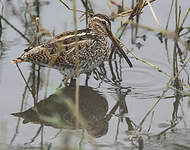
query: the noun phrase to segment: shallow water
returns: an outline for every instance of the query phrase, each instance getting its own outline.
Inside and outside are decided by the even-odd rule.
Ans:
[[[67,140],[69,145],[73,147],[79,147],[80,140],[84,149],[125,149],[138,149],[138,140],[140,136],[144,139],[144,149],[186,149],[190,148],[189,135],[190,121],[189,97],[180,95],[171,89],[167,92],[150,115],[146,119],[142,126],[142,129],[135,134],[133,145],[129,138],[137,125],[142,121],[146,114],[153,106],[165,89],[170,78],[162,73],[139,61],[129,54],[130,59],[135,67],[129,68],[125,60],[117,55],[111,62],[105,62],[103,66],[94,70],[88,81],[88,86],[86,86],[86,74],[81,74],[80,79],[81,101],[85,100],[84,104],[80,104],[79,110],[85,108],[83,112],[90,115],[82,115],[88,126],[87,130],[81,130],[75,131],[72,119],[65,119],[71,129],[65,129],[55,138],[60,129],[47,126],[44,126],[43,133],[43,140],[46,148],[52,144],[52,148],[57,149],[63,147],[63,143]],[[0,109],[0,144],[0,149],[18,149],[21,147],[34,148],[39,149],[41,138],[40,134],[33,143],[29,143],[36,133],[40,126],[39,119],[33,123],[22,124],[23,118],[19,124],[18,133],[15,135],[18,118],[11,115],[11,113],[20,112],[23,94],[26,86],[15,64],[11,64],[11,60],[19,56],[27,46],[28,42],[3,21],[2,22],[3,29],[1,38],[0,61],[0,92],[1,90],[0,98],[1,102]],[[129,25],[121,40],[127,47],[133,50],[133,53],[158,67],[165,72],[173,75],[173,52],[174,42],[170,38],[168,41],[168,54],[164,44],[159,39],[156,32],[150,32],[144,29],[139,29],[138,36],[146,35],[146,41],[141,38],[137,38],[136,43],[140,42],[143,46],[139,49],[135,44],[131,44],[131,34],[132,30]],[[59,1],[42,1],[40,7],[40,24],[45,28],[57,34],[67,30],[73,30],[72,11],[67,10]],[[35,26],[31,24],[29,15],[24,1],[3,1],[4,10],[3,16],[30,39],[33,39]],[[148,7],[144,8],[139,23],[154,28],[159,28],[164,29],[166,24],[171,1],[156,1],[152,5],[160,22],[160,27],[156,24]],[[49,85],[47,92],[47,98],[60,92],[58,88],[63,76],[56,70],[50,69]],[[41,78],[39,94],[39,100],[44,100],[45,91],[48,68],[41,68]],[[106,1],[102,5],[102,1],[92,2],[92,4],[96,13],[110,14],[110,10]],[[51,102],[49,106],[44,103],[45,108],[42,108],[42,115],[51,120],[54,115],[63,116],[64,112],[59,113],[54,111]],[[33,105],[33,99],[31,93],[27,92],[23,107],[23,111],[30,109]],[[183,83],[189,85],[189,63],[186,64],[186,72],[182,71],[180,78]],[[26,79],[28,79],[31,72],[31,64],[19,64]],[[180,4],[182,9],[181,16],[184,17],[185,13],[189,7],[189,0],[183,0]],[[153,137],[176,123],[177,125],[166,132],[166,136],[159,139]],[[173,31],[175,28],[175,17],[173,12],[169,26],[169,30]],[[120,20],[118,19],[112,23],[112,30],[114,34],[120,25]],[[189,58],[188,50],[179,44],[182,51],[182,59]],[[78,21],[78,28],[85,28],[85,19]],[[70,87],[68,97],[72,99],[73,95],[74,89]],[[190,27],[190,15],[183,26]],[[82,5],[78,0],[76,8],[84,10]],[[182,37],[182,41],[187,41],[190,35],[188,34]],[[31,6],[32,13],[36,14],[35,6]],[[178,56],[178,68],[182,65]],[[33,121],[31,114],[29,111],[29,121]],[[94,138],[87,137],[90,131]],[[72,2],[68,2],[68,6],[72,6]],[[184,91],[189,91],[184,86]],[[67,118],[73,118],[70,114]],[[88,101],[89,105],[86,106],[86,101]],[[67,90],[64,87],[60,90]],[[176,134],[183,135],[178,137]],[[148,130],[151,124],[150,132]],[[12,145],[9,144],[12,139]],[[80,18],[80,13],[77,17]],[[88,99],[92,101],[91,104]]]

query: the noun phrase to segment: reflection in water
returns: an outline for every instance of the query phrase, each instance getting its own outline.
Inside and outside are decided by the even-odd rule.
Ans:
[[[139,38],[144,31],[140,33],[136,25],[128,30],[132,32],[132,35],[122,39],[124,44],[132,48],[139,57],[149,61],[165,71],[173,74],[177,78],[170,84],[173,89],[175,94],[171,91],[163,95],[162,100],[166,96],[169,100],[158,101],[159,107],[153,109],[151,105],[158,96],[160,96],[165,87],[169,90],[167,83],[169,79],[149,66],[143,65],[137,60],[134,69],[128,69],[123,62],[123,59],[114,53],[112,59],[94,70],[90,78],[89,85],[96,85],[99,83],[100,90],[104,91],[105,95],[112,93],[118,96],[119,101],[115,105],[110,113],[114,114],[113,124],[109,126],[110,132],[108,135],[114,135],[115,128],[117,128],[117,133],[114,141],[106,137],[108,136],[103,137],[103,141],[110,140],[110,143],[122,143],[121,149],[125,149],[127,141],[121,140],[131,135],[131,132],[125,132],[128,134],[124,138],[121,131],[125,130],[132,131],[138,126],[137,122],[144,122],[140,125],[142,129],[140,133],[148,128],[148,133],[152,134],[159,131],[160,135],[164,135],[164,140],[158,140],[152,141],[153,138],[147,137],[150,141],[146,142],[146,138],[142,136],[144,140],[144,149],[150,149],[154,148],[163,149],[172,143],[179,143],[180,135],[187,138],[188,134],[183,134],[180,130],[176,135],[176,141],[173,141],[174,137],[167,133],[169,130],[174,128],[176,123],[182,122],[186,120],[183,116],[189,114],[185,106],[187,98],[180,92],[185,90],[189,92],[182,84],[190,85],[189,80],[189,63],[185,65],[183,73],[178,74],[183,66],[181,66],[189,57],[189,49],[185,49],[181,44],[176,41],[172,44],[167,36],[160,35],[160,41],[166,43],[162,44],[158,44],[157,40],[149,34],[147,34],[146,44],[144,40]],[[74,88],[65,88],[60,91],[37,103],[36,106],[24,112],[13,114],[16,116],[20,116],[24,118],[24,123],[32,122],[52,126],[59,128],[63,128],[75,129],[75,118],[70,110],[64,102],[74,102]],[[99,93],[91,88],[85,87],[80,87],[80,111],[87,125],[85,126],[89,133],[97,137],[106,134],[108,127],[108,123],[109,115],[106,115],[107,109],[107,102]],[[20,4],[10,0],[5,2],[9,11],[6,10],[6,18],[17,27],[20,27],[20,29],[27,38],[31,40],[33,39],[35,29],[34,18],[40,16],[41,25],[48,25],[44,20],[50,21],[49,17],[47,17],[46,12],[51,7],[41,7],[48,2],[42,1],[22,1]],[[13,42],[15,37],[9,29],[5,31],[9,34],[3,34],[2,38],[3,44],[0,51],[1,59],[6,57],[6,64],[8,64],[13,54],[15,55],[20,46],[25,44],[16,40],[16,46],[7,45],[6,39]],[[36,84],[38,78],[37,73],[34,74],[31,67],[31,71],[27,81],[29,86],[35,85],[36,89],[31,89],[37,93],[38,89]],[[169,127],[160,132],[156,125],[167,120]],[[57,33],[60,25],[60,19],[51,21],[54,22],[48,26],[49,30],[54,25]],[[44,88],[45,84],[45,80],[42,68],[40,74],[40,89]],[[7,77],[15,73],[6,65],[1,62],[0,69],[2,64],[9,70]],[[185,36],[189,38],[189,31],[187,34],[181,33],[179,37],[184,41]],[[144,45],[139,51],[135,48],[140,41]],[[17,88],[7,80],[3,87],[8,86]],[[154,110],[150,119],[150,113],[146,116],[147,109]],[[23,101],[25,96],[28,90],[26,86],[23,96]],[[14,89],[11,95],[18,97]],[[130,46],[126,39],[131,40],[131,44],[137,44]],[[7,47],[13,50],[5,53]],[[43,36],[41,42],[49,38]],[[118,123],[117,127],[113,125],[118,119]],[[45,34],[41,29],[40,37]],[[15,80],[15,85],[21,84]],[[48,16],[56,15],[51,12]],[[53,4],[53,8],[58,8],[54,6],[60,4]],[[5,28],[7,24],[3,24],[3,29]],[[188,138],[181,141],[189,141]],[[163,57],[167,54],[168,59]],[[145,119],[140,117],[146,115]],[[1,68],[0,76],[3,73]],[[187,142],[187,149],[190,149]],[[172,51],[172,46],[176,49]],[[54,3],[52,0],[48,3]],[[189,128],[189,122],[186,126]],[[189,40],[186,39],[188,45]],[[53,80],[57,80],[54,76]],[[15,135],[18,133],[16,129]],[[184,17],[181,12],[181,17]],[[15,36],[18,39],[19,35]],[[166,49],[165,53],[164,45]],[[2,97],[5,95],[2,93]],[[186,131],[184,133],[190,133]],[[118,149],[113,147],[112,149]],[[183,149],[181,147],[177,149]],[[173,102],[173,107],[171,106]],[[113,27],[117,28],[118,26]]]
[[[15,113],[11,114],[18,117],[22,117],[24,120],[23,122],[24,124],[29,122],[51,126],[58,128],[71,129],[75,129],[75,126],[76,120],[71,109],[68,104],[69,103],[73,103],[74,105],[75,99],[75,87],[67,87],[61,89],[54,94],[50,95],[48,98],[44,99],[37,103],[35,107],[32,107],[25,111],[23,112]],[[107,133],[108,129],[108,121],[106,115],[106,114],[108,110],[108,104],[106,99],[99,93],[93,89],[94,88],[84,86],[80,86],[80,92],[79,99],[80,97],[79,106],[79,112],[82,117],[85,121],[86,126],[85,128],[87,129],[88,133],[95,137],[99,137],[102,136]],[[80,128],[84,127],[83,126],[81,122],[80,124]]]
[[[189,150],[190,148],[190,140],[189,142],[190,136],[190,129],[186,128],[184,129],[178,129],[174,130],[171,132],[169,132],[165,135],[159,138],[157,137],[159,136],[152,136],[148,138],[147,139],[144,135],[143,137],[146,139],[144,143],[144,149],[153,149],[154,146],[154,150]]]

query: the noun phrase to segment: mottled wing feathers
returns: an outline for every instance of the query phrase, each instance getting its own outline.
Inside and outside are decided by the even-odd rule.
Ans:
[[[84,29],[86,30],[80,30],[77,32],[77,36],[74,35],[74,32],[66,32],[62,34],[56,36],[47,42],[39,46],[32,49],[24,52],[22,56],[20,58],[25,60],[26,61],[32,62],[41,65],[46,66],[51,65],[49,66],[64,67],[70,67],[75,65],[76,59],[76,39],[77,41],[77,48],[79,51],[79,59],[83,61],[85,61],[89,59],[89,57],[94,56],[96,50],[97,44],[99,45],[101,41],[101,37],[99,37],[89,29]]]

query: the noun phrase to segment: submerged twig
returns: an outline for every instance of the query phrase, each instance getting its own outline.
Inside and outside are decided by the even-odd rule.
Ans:
[[[178,124],[176,123],[174,124],[173,124],[169,127],[158,134],[155,136],[160,136],[167,132],[169,130],[173,128]]]
[[[21,119],[20,116],[17,121],[15,133],[10,142],[11,145],[14,141],[18,133],[20,123]],[[23,110],[25,97],[27,92],[28,87],[26,85],[23,93],[22,96],[22,101],[20,109],[20,112],[24,111]],[[31,76],[29,76],[28,81],[29,82],[31,78]]]
[[[40,126],[40,127],[37,131],[35,135],[31,140],[30,142],[23,144],[25,145],[33,143],[40,133],[41,129],[42,131],[42,126]]]
[[[18,63],[16,63],[16,65],[25,83],[28,89],[32,95],[33,99],[35,99],[35,95],[33,95],[33,93],[28,84],[28,83],[25,78],[19,66],[18,67]]]
[[[26,41],[31,42],[26,36],[13,25],[5,18],[1,15],[0,14],[0,18],[3,20],[12,28],[23,37]]]

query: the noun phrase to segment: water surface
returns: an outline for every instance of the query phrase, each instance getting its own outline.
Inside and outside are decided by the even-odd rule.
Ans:
[[[39,135],[32,144],[30,142],[37,132],[40,127],[40,123],[44,123],[43,135],[43,140],[46,148],[51,143],[53,148],[57,149],[63,146],[63,142],[69,138],[69,145],[79,147],[81,140],[83,149],[94,149],[95,146],[99,149],[137,149],[139,137],[143,138],[145,149],[186,149],[190,148],[189,138],[189,128],[190,124],[189,97],[181,95],[170,89],[160,101],[154,110],[147,118],[144,122],[140,131],[135,134],[134,141],[136,145],[132,144],[129,138],[146,114],[162,94],[165,89],[170,78],[157,70],[135,59],[132,55],[128,55],[134,66],[133,68],[129,68],[125,60],[117,55],[109,62],[105,62],[102,67],[97,67],[91,75],[88,81],[88,87],[86,84],[86,74],[80,75],[80,91],[81,103],[80,108],[87,126],[85,130],[74,130],[74,126],[75,122],[71,115],[66,116],[65,123],[68,127],[56,136],[59,131],[60,126],[45,123],[43,121],[47,120],[51,122],[55,115],[62,116],[65,112],[60,113],[50,105],[57,107],[57,99],[51,99],[53,95],[59,94],[60,90],[68,90],[68,96],[71,102],[74,95],[74,91],[73,86],[69,89],[63,87],[59,90],[58,87],[63,77],[57,70],[51,69],[50,71],[49,84],[46,98],[44,98],[48,72],[48,68],[41,68],[41,78],[39,94],[39,107],[42,109],[42,120],[36,116],[32,116],[33,99],[31,93],[27,91],[22,110],[29,114],[29,116],[24,116],[24,125],[22,118],[19,124],[18,133],[15,135],[18,118],[11,115],[13,113],[20,112],[23,95],[26,85],[15,64],[11,64],[11,60],[19,56],[28,45],[28,42],[6,23],[2,20],[3,29],[1,38],[0,61],[0,97],[1,101],[0,110],[0,134],[0,143],[7,144],[2,146],[6,149],[24,147],[39,149],[41,136]],[[139,38],[136,39],[136,43],[141,43],[142,47],[138,48],[137,44],[131,43],[131,34],[132,30],[129,25],[121,40],[130,49],[139,57],[158,67],[166,73],[173,74],[173,55],[174,43],[172,39],[168,39],[168,52],[164,44],[159,39],[156,32],[150,32],[144,29],[139,28],[138,33],[139,37],[145,35],[147,39]],[[73,12],[68,10],[58,1],[40,1],[40,24],[46,29],[57,34],[67,30],[73,30],[74,27],[72,18]],[[34,38],[35,25],[31,23],[31,18],[29,15],[29,9],[33,16],[38,13],[35,6],[31,2],[27,9],[26,1],[13,1],[2,1],[3,8],[3,16],[26,36],[30,40]],[[155,1],[152,5],[160,22],[160,26],[157,25],[151,14],[149,7],[144,8],[139,23],[153,28],[164,29],[166,24],[171,1]],[[95,12],[109,15],[111,12],[106,1],[92,1]],[[180,60],[186,60],[189,56],[188,50],[180,44],[178,45],[182,52],[181,58],[178,57],[178,66],[180,70],[182,64]],[[187,63],[186,68],[180,75],[180,80],[187,85],[189,85],[189,63]],[[22,72],[27,80],[31,73],[31,64],[24,63],[20,65]],[[181,15],[183,18],[189,6],[189,0],[183,0],[183,2],[179,2],[181,6]],[[175,17],[173,9],[169,26],[170,31],[175,31]],[[85,18],[78,13],[78,28],[85,28]],[[115,34],[120,25],[120,19],[116,19],[112,24],[112,30]],[[158,139],[156,135],[171,127],[166,133],[166,137]],[[77,9],[85,10],[81,2],[77,1]],[[189,33],[181,38],[184,42],[189,40]],[[190,27],[189,16],[186,21],[183,27]],[[94,136],[92,139],[88,137],[89,133]],[[72,7],[72,2],[68,2],[68,6]],[[190,91],[183,87],[186,92]],[[40,105],[43,101],[46,104]],[[50,103],[48,106],[47,98]],[[11,145],[9,143],[13,140]]]

